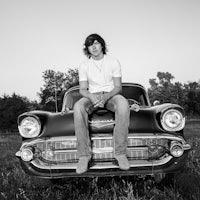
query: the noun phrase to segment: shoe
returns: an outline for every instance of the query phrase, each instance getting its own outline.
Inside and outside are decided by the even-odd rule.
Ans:
[[[130,169],[130,165],[128,160],[126,156],[127,155],[121,154],[123,155],[116,155],[115,157],[118,162],[119,168],[122,170],[129,170]]]
[[[76,173],[79,174],[81,174],[87,171],[88,169],[88,164],[90,160],[90,156],[83,156],[79,158],[78,164],[76,169]]]

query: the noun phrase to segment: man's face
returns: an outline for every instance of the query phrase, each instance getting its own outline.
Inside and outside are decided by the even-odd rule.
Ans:
[[[96,57],[100,55],[101,53],[102,55],[102,47],[100,43],[96,40],[95,40],[92,45],[88,46],[88,49],[91,55]]]

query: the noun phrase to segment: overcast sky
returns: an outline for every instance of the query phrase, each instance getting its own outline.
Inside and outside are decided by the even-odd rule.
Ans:
[[[82,52],[83,44],[86,37],[92,33],[98,33],[104,38],[108,46],[109,51],[108,53],[119,60],[122,66],[123,78],[123,82],[137,82],[149,88],[149,78],[156,78],[157,71],[164,72],[169,72],[175,77],[174,81],[178,81],[182,83],[188,83],[188,81],[200,81],[200,0],[86,0],[0,0],[0,67],[1,71],[0,84],[0,97],[4,94],[12,95],[13,92],[22,96],[26,96],[31,100],[38,100],[37,93],[43,85],[42,72],[48,69],[52,69],[56,71],[67,72],[67,69],[77,67],[85,58]]]

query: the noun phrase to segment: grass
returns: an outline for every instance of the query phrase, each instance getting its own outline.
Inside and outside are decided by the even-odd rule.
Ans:
[[[21,140],[19,136],[15,135],[3,136],[0,137],[0,199],[15,200],[15,199],[24,200],[65,200],[70,199],[75,200],[79,199],[84,200],[160,200],[200,200],[200,123],[195,123],[186,125],[186,135],[188,142],[192,145],[193,149],[190,151],[188,160],[185,169],[182,173],[176,174],[174,182],[170,185],[167,181],[160,185],[156,184],[152,178],[143,176],[115,177],[109,177],[79,178],[60,179],[58,182],[53,183],[49,180],[32,177],[25,174],[14,154],[19,148],[21,144]]]

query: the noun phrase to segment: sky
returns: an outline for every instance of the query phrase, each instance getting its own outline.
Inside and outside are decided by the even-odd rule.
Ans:
[[[120,61],[122,68],[123,82],[133,82],[143,84],[147,89],[149,86],[149,79],[156,78],[157,72],[169,72],[175,77],[174,81],[182,84],[195,81],[199,83],[200,79],[200,0],[0,0],[0,96],[5,94],[10,95],[14,93],[26,97],[30,100],[39,100],[37,94],[43,86],[44,82],[42,75],[45,70],[50,69],[65,73],[70,68],[78,68],[79,64],[86,59],[82,51],[84,41],[87,36],[93,33],[98,33],[105,39],[108,49],[108,54],[116,58]]]

